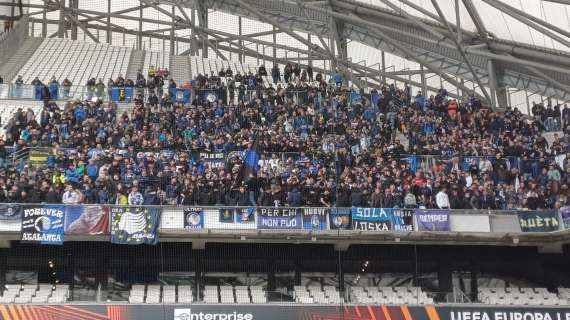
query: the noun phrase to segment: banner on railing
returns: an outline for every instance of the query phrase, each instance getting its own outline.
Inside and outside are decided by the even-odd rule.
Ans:
[[[115,303],[107,304],[102,303],[82,304],[6,304],[0,305],[0,312],[3,316],[3,320],[78,319],[148,320],[265,320],[318,319],[337,320],[341,319],[354,320],[389,319],[430,320],[565,320],[570,317],[570,309],[566,306],[501,306],[478,304],[430,305],[422,306],[407,304],[397,305],[361,304],[357,305],[348,303],[324,305],[293,304],[289,303],[243,304],[175,304],[119,304]]]
[[[351,212],[351,208],[332,208],[329,215],[330,227],[331,230],[352,230]]]
[[[448,210],[415,210],[416,222],[418,231],[450,231],[450,225],[449,221],[450,211]]]
[[[65,208],[65,234],[70,235],[92,235],[109,234],[109,208],[105,206],[69,206]]]
[[[551,232],[559,230],[559,221],[555,210],[545,210],[543,211],[518,211],[517,213],[520,226],[522,232]]]
[[[562,207],[559,209],[563,224],[565,229],[570,229],[570,206],[564,206],[566,207]]]
[[[184,222],[184,229],[187,230],[203,229],[204,225],[204,212],[203,208],[184,208],[183,214]]]
[[[187,104],[191,102],[191,91],[190,89],[178,88],[169,88],[169,93],[172,103],[182,103]]]
[[[0,204],[0,231],[20,231],[21,227],[22,215],[22,207],[17,204]]]
[[[256,209],[254,208],[237,208],[235,211],[235,222],[241,224],[254,224],[255,222]]]
[[[308,230],[327,230],[327,216],[330,212],[330,209],[326,208],[302,208],[303,220],[303,229]]]
[[[205,100],[210,102],[214,102],[220,99],[223,99],[223,90],[217,89],[204,89],[198,91],[198,94],[201,99],[201,100]]]
[[[395,209],[392,211],[393,223],[393,231],[414,231],[413,219],[414,213],[414,209]]]
[[[352,208],[351,211],[353,230],[366,231],[390,231],[392,228],[392,213],[393,209],[375,208]]]
[[[160,224],[160,219],[161,209],[157,207],[115,207],[111,209],[111,242],[119,244],[149,244],[153,245],[158,243],[158,228]]]
[[[211,168],[224,168],[225,166],[225,157],[224,153],[219,153],[201,152],[199,155],[202,160]]]
[[[21,238],[22,241],[53,245],[62,245],[64,241],[64,229],[65,207],[61,205],[27,205],[22,207],[22,215]]]
[[[257,229],[267,229],[290,230],[299,230],[303,228],[301,210],[296,208],[259,208],[257,211]]]
[[[114,102],[125,102],[130,101],[133,97],[133,92],[134,92],[132,87],[113,87],[111,91],[111,100]]]

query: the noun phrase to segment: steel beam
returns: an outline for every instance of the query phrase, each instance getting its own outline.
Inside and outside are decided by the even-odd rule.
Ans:
[[[452,29],[445,16],[439,5],[436,0],[431,0],[433,5],[441,19],[446,26],[449,34],[454,42],[463,59],[464,60],[473,76],[481,90],[487,101],[491,101],[491,98],[482,83],[474,69],[470,63],[463,48],[461,44],[455,36]],[[463,86],[460,82],[459,84]]]
[[[479,33],[481,35],[486,38],[486,36],[488,32],[477,10],[472,1],[473,0],[463,0],[464,5],[466,8]]]
[[[417,55],[412,51],[390,37],[377,28],[375,23],[373,23],[359,19],[353,17],[345,14],[341,14],[328,10],[312,6],[310,6],[311,9],[331,15],[338,19],[357,25],[362,25],[369,28],[370,30],[374,31],[374,34],[399,51],[405,56],[424,66],[444,79],[453,85],[460,87],[465,90],[470,91],[467,87],[463,86],[454,79],[443,72],[441,70],[438,66]]]

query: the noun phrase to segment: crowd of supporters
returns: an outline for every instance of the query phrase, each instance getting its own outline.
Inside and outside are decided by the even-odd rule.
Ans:
[[[534,117],[524,115],[517,109],[495,112],[485,106],[473,95],[459,102],[449,96],[445,88],[428,97],[406,85],[400,88],[392,84],[370,92],[348,90],[341,74],[337,73],[327,82],[322,75],[287,64],[282,77],[279,68],[273,67],[269,75],[263,66],[254,74],[240,75],[228,70],[216,75],[202,75],[184,87],[220,89],[229,94],[214,102],[196,94],[188,105],[174,103],[162,89],[168,76],[167,70],[137,76],[136,82],[126,79],[110,80],[106,87],[129,84],[143,88],[146,96],[137,95],[131,114],[117,114],[117,105],[99,100],[71,101],[59,106],[50,101],[38,116],[30,110],[19,110],[5,126],[5,137],[0,143],[0,202],[45,203],[68,203],[201,205],[357,207],[388,207],[478,209],[556,208],[570,204],[570,159],[565,158],[570,149],[570,131],[563,134],[550,146],[541,135],[546,126],[566,127],[570,121],[570,109],[558,110],[563,115],[552,120],[551,107],[537,106],[533,109]],[[46,164],[12,160],[9,154],[29,147],[50,147]],[[208,154],[223,154],[223,165],[211,163]],[[266,86],[264,78],[269,76],[279,85]],[[177,87],[170,79],[167,87]]]

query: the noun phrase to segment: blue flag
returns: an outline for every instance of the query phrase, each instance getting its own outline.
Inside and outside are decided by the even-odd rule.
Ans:
[[[50,83],[49,87],[50,97],[51,100],[57,100],[58,98],[58,93],[59,87],[57,83]]]
[[[43,100],[43,85],[37,85],[33,88],[35,89],[35,94],[34,96],[36,100]]]
[[[63,245],[64,235],[65,207],[61,205],[30,205],[28,206],[23,206],[22,213],[21,240],[27,242],[33,242],[52,245]]]
[[[417,170],[417,157],[414,155],[409,155],[401,160],[409,164],[410,168],[411,171],[415,174]]]
[[[187,104],[191,102],[191,93],[189,89],[179,88],[169,88],[169,93],[172,103],[176,103],[177,102]]]
[[[111,242],[119,244],[149,244],[154,245],[158,243],[158,230],[160,223],[160,219],[161,209],[156,207],[113,207],[111,210]]]
[[[125,102],[130,100],[133,96],[133,88],[131,87],[113,87],[111,93],[111,97],[112,101],[117,102]]]
[[[259,169],[259,165],[258,164],[259,160],[259,156],[258,152],[254,149],[248,149],[245,154],[245,161],[246,169],[250,172],[256,174]]]
[[[360,93],[358,92],[354,92],[353,90],[350,95],[350,104],[352,105],[353,103],[360,102],[362,99],[362,97]]]

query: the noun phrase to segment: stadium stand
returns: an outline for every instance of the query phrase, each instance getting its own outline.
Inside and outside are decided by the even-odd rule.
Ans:
[[[363,287],[353,286],[349,288],[351,301],[360,304],[417,304],[415,305],[433,304],[433,299],[427,296],[427,294],[421,288],[417,287]]]
[[[480,301],[483,303],[497,305],[521,305],[544,306],[566,305],[567,301],[566,298],[559,299],[561,298],[555,294],[550,292],[545,288],[538,288],[498,287],[496,288],[480,288],[479,291]],[[564,296],[566,291],[562,291]]]
[[[46,284],[32,285],[10,284],[6,284],[4,290],[2,297],[0,297],[0,303],[14,303],[18,304],[35,303],[43,303],[58,304],[67,302],[69,294],[69,285],[56,285]]]
[[[44,83],[48,83],[52,76],[61,81],[66,78],[70,80],[74,85],[84,85],[91,78],[101,79],[105,81],[110,78],[114,79],[120,75],[126,75],[132,49],[124,47],[116,47],[103,44],[97,44],[59,39],[45,39],[19,73],[25,83],[31,83],[36,77]],[[72,64],[67,63],[70,61],[76,61]]]

